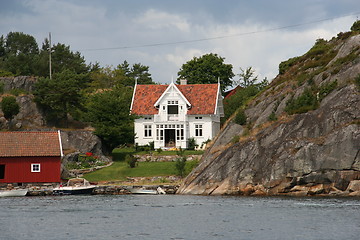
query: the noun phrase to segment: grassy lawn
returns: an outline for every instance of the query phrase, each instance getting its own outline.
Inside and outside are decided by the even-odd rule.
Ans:
[[[126,155],[128,154],[132,154],[141,155],[150,154],[150,153],[154,156],[172,156],[177,155],[178,152],[176,151],[163,151],[159,152],[155,151],[140,151],[136,152],[135,149],[136,148],[117,148],[112,151],[113,160],[116,161],[120,161],[124,160]],[[203,151],[189,150],[185,150],[184,153],[185,156],[190,155],[201,155],[205,152]]]
[[[125,181],[127,177],[144,177],[165,176],[176,175],[175,162],[139,162],[137,167],[131,168],[123,161],[116,161],[111,166],[89,173],[84,175],[84,178],[91,182],[110,181]],[[186,171],[188,174],[197,163],[197,161],[186,161]]]

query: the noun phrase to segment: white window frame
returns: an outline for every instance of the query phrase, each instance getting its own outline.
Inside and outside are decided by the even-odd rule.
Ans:
[[[152,125],[146,124],[144,126],[144,138],[151,138],[152,136]]]
[[[31,164],[31,172],[41,172],[41,164],[39,163],[35,163]]]
[[[201,124],[195,124],[195,136],[198,137],[202,137],[203,135],[203,125]]]

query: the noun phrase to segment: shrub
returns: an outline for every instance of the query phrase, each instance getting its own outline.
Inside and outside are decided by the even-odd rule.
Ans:
[[[4,85],[6,85],[2,82],[0,82],[0,94],[3,94],[4,92]]]
[[[126,154],[125,161],[128,165],[131,168],[135,168],[137,164],[137,160],[138,160],[134,155],[130,154],[128,154],[127,156]]]
[[[330,83],[327,83],[322,85],[319,90],[318,101],[321,102],[322,100],[323,99],[331,92],[337,87],[337,80],[334,81]]]
[[[185,175],[186,158],[185,156],[181,156],[176,159],[175,167],[177,172],[177,176],[178,175],[182,177],[186,176]]]
[[[188,138],[188,148],[186,149],[191,150],[195,150],[195,149],[197,146],[196,142],[194,138]]]
[[[239,110],[235,117],[234,122],[240,125],[245,125],[247,120],[247,117],[244,111],[245,110]]]
[[[318,105],[318,102],[316,97],[313,93],[308,87],[298,98],[292,98],[288,100],[286,104],[285,111],[289,114],[304,113],[308,111],[316,109]]]
[[[271,121],[276,121],[277,119],[277,117],[274,111],[269,115],[268,120]]]
[[[285,73],[288,69],[294,65],[299,62],[300,57],[295,57],[291,58],[286,61],[284,61],[279,64],[279,74],[281,75]]]
[[[1,104],[1,108],[4,114],[4,117],[9,120],[10,119],[11,119],[19,113],[20,109],[20,108],[17,102],[16,103],[16,98],[12,96],[5,96],[7,97],[3,97]]]
[[[232,140],[231,138],[231,143],[234,144],[238,143],[240,139],[240,136],[238,135],[234,135],[236,136],[233,136]]]
[[[356,20],[350,29],[352,31],[360,31],[360,20],[357,20],[357,22]]]
[[[355,79],[355,83],[360,91],[360,73]]]

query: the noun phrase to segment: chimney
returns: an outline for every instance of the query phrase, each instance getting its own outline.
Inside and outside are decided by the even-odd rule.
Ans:
[[[187,79],[180,79],[180,85],[187,85]]]

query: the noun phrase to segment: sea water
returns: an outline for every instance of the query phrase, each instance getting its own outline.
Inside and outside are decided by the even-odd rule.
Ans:
[[[279,239],[289,240],[296,239],[317,240],[322,239],[330,240],[334,239],[355,240],[360,240],[360,199],[340,198],[312,198],[246,197],[183,196],[179,195],[94,195],[90,196],[59,196],[4,198],[0,198],[0,240],[15,240],[24,239],[29,240],[70,239],[74,240],[93,239],[190,239],[198,240],[205,239]]]

